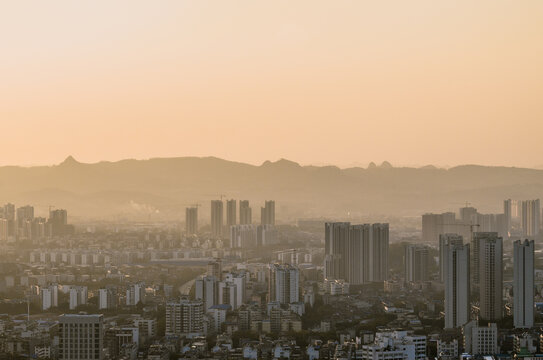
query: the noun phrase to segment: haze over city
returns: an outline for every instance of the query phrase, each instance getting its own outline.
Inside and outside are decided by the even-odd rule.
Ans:
[[[0,359],[85,360],[535,360],[543,358],[543,141],[543,1],[321,1],[217,1],[197,0],[29,1],[0,2],[0,256]]]

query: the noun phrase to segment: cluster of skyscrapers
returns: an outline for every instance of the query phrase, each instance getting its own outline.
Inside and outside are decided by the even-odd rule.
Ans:
[[[494,232],[475,232],[471,244],[464,244],[461,237],[455,234],[446,234],[441,237],[440,260],[445,289],[445,328],[454,328],[465,325],[471,318],[471,291],[475,291],[479,300],[479,318],[488,321],[493,322],[501,320],[504,312],[503,295],[503,239]],[[514,249],[514,279],[513,283],[514,301],[514,326],[520,328],[529,328],[533,326],[534,318],[534,240],[518,240],[513,243]]]
[[[352,225],[347,222],[325,223],[325,252],[324,275],[325,279],[341,279],[353,285],[358,285],[373,282],[384,281],[388,279],[389,224],[374,224]]]
[[[239,200],[239,223],[238,220],[238,212],[236,199],[226,200],[226,223],[224,220],[224,207],[225,203],[221,200],[212,200],[210,217],[211,235],[211,239],[230,239],[230,247],[237,248],[259,246],[273,244],[276,242],[275,220],[275,200],[265,201],[265,205],[261,209],[261,220],[260,225],[253,224],[252,219],[252,211],[248,200]],[[186,226],[185,230],[187,235],[194,235],[198,233],[198,207],[194,206],[186,209]]]
[[[67,217],[67,211],[63,209],[50,210],[48,219],[41,217],[35,217],[34,212],[34,207],[29,205],[17,208],[13,204],[9,203],[0,208],[0,242],[4,241],[27,240],[38,240],[40,239],[66,235],[73,233],[73,227],[68,224]]]

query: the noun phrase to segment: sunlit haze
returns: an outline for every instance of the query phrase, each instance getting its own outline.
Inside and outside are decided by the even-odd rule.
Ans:
[[[138,158],[185,156],[213,156],[255,164],[284,157],[303,164],[367,165],[369,161],[389,161],[394,165],[455,165],[467,163],[531,167],[543,165],[541,135],[543,131],[543,1],[524,1],[234,1],[4,1],[0,6],[0,30],[2,41],[0,72],[1,165],[59,164],[69,154],[84,162]]]

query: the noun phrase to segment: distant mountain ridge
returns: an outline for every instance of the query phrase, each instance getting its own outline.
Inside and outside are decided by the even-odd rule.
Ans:
[[[115,162],[82,163],[70,156],[58,165],[26,167],[8,166],[0,167],[0,201],[12,202],[17,205],[34,204],[38,211],[45,211],[49,205],[65,208],[75,217],[143,219],[184,219],[184,207],[194,203],[202,203],[200,219],[208,218],[209,201],[221,197],[250,200],[255,222],[259,217],[259,208],[265,199],[276,199],[278,218],[317,217],[322,216],[342,218],[348,213],[355,215],[375,214],[416,215],[424,212],[457,209],[460,202],[469,201],[485,212],[501,210],[502,200],[506,198],[521,199],[543,197],[543,170],[522,168],[463,165],[444,170],[430,165],[418,168],[394,167],[388,162],[378,165],[372,163],[368,168],[354,167],[342,169],[335,166],[302,166],[290,160],[267,161],[258,166],[211,157],[154,158],[147,160],[128,159]]]

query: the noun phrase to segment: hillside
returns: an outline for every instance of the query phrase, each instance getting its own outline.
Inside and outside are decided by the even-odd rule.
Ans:
[[[463,201],[470,201],[483,212],[500,211],[503,198],[521,199],[543,197],[543,170],[467,165],[444,170],[429,165],[422,168],[396,168],[387,163],[380,166],[342,169],[331,166],[305,166],[283,159],[276,162],[267,161],[260,166],[228,161],[212,157],[159,158],[146,160],[127,160],[86,164],[69,157],[63,163],[53,166],[23,167],[0,167],[0,201],[13,202],[17,205],[35,204],[37,214],[45,214],[49,205],[68,209],[72,218],[90,217],[97,218],[117,217],[146,219],[151,215],[155,219],[184,219],[184,207],[194,203],[202,203],[201,218],[205,221],[208,217],[210,200],[219,198],[221,193],[230,198],[250,200],[255,221],[259,218],[259,207],[265,199],[276,199],[278,218],[327,216],[340,218],[348,214],[375,214],[418,215],[424,212],[457,209]]]

